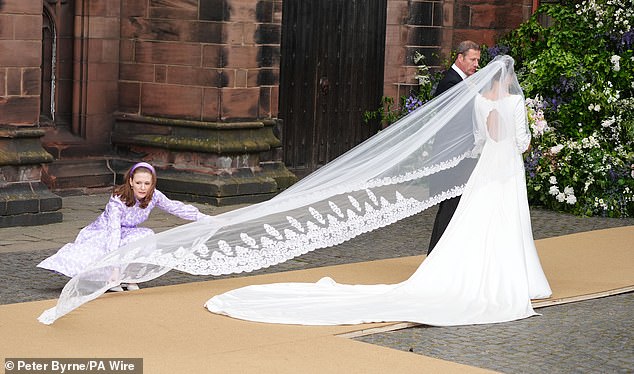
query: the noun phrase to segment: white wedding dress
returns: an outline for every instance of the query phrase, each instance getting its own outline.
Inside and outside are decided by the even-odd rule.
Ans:
[[[205,306],[209,311],[241,319],[272,323],[315,325],[356,324],[373,322],[406,321],[441,326],[492,323],[510,321],[536,315],[531,305],[531,299],[550,297],[551,291],[538,258],[532,235],[523,164],[521,153],[526,150],[530,142],[523,99],[520,95],[506,95],[492,101],[477,95],[474,106],[476,122],[475,139],[482,147],[480,158],[468,181],[458,207],[444,234],[433,251],[410,278],[400,284],[386,285],[341,285],[327,277],[316,283],[283,283],[248,286],[215,296],[206,302]]]

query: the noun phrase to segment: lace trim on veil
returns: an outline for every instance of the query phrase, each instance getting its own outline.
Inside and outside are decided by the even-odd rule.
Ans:
[[[177,253],[161,256],[155,264],[200,275],[219,275],[232,273],[249,272],[274,265],[317,249],[335,246],[360,235],[391,224],[420,212],[447,199],[461,195],[465,185],[444,192],[424,201],[419,201],[413,198],[406,198],[397,192],[393,204],[383,197],[377,198],[371,190],[365,190],[371,202],[365,202],[363,207],[353,196],[348,195],[348,199],[355,209],[346,209],[346,214],[334,202],[329,202],[333,214],[327,212],[325,216],[312,207],[308,208],[314,220],[308,220],[303,224],[291,216],[286,217],[289,223],[295,230],[285,229],[281,232],[272,226],[265,223],[264,228],[268,235],[261,235],[259,245],[257,240],[245,233],[241,233],[242,244],[233,247],[223,240],[218,241],[218,250],[211,252],[204,242],[193,248],[192,252],[178,259]],[[180,252],[185,253],[187,249],[180,247]]]
[[[303,223],[291,216],[286,216],[289,226],[281,231],[269,224],[262,225],[268,235],[262,235],[258,240],[244,232],[240,234],[242,245],[231,246],[226,240],[218,240],[216,250],[211,251],[203,240],[196,244],[189,250],[181,246],[176,252],[160,256],[152,263],[198,275],[219,275],[252,271],[272,266],[312,251],[337,245],[363,234],[391,224],[421,212],[445,200],[461,195],[465,185],[457,186],[422,201],[412,198],[407,198],[395,190],[395,201],[391,202],[385,197],[376,197],[371,188],[399,184],[421,178],[455,166],[472,153],[468,152],[451,160],[396,176],[370,180],[361,187],[351,191],[365,191],[368,200],[362,204],[354,196],[346,194],[351,208],[342,208],[332,201],[328,201],[331,212],[320,212],[312,206],[307,207],[310,215],[314,220],[307,220]]]

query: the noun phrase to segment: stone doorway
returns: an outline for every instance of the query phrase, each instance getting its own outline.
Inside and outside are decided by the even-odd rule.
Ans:
[[[283,2],[279,115],[283,122],[283,136],[284,159],[287,167],[299,177],[306,175],[335,158],[377,132],[378,125],[364,123],[363,112],[377,109],[381,100],[383,83],[386,13],[387,0],[287,0]]]

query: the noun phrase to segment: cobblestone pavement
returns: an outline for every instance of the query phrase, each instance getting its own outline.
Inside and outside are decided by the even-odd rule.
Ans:
[[[634,310],[634,292],[610,297],[538,309],[542,315],[508,323],[485,325],[450,327],[436,327],[422,326],[360,337],[356,340],[446,360],[508,373],[634,373],[634,323],[632,317]]]
[[[632,318],[634,311],[634,293],[538,309],[544,315],[510,323],[492,325],[436,328],[424,326],[355,338],[360,341],[509,373],[634,373],[634,338]],[[73,240],[80,228],[96,218],[107,201],[107,194],[63,198],[64,223],[34,227],[0,228],[0,304],[5,304],[57,298],[68,278],[34,267],[43,259],[49,256],[65,243]],[[426,252],[435,210],[428,211],[334,247],[316,251],[267,269],[256,271],[252,275],[422,254]],[[532,207],[531,212],[535,239],[620,226],[634,226],[634,219],[613,219],[601,217],[578,217]],[[195,276],[173,271],[157,279],[143,284],[142,288],[241,276],[233,275],[218,277]],[[158,232],[184,222],[156,210],[147,225]],[[206,214],[215,214],[227,209],[194,203]]]

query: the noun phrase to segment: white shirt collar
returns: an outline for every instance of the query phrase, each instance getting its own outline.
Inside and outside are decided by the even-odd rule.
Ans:
[[[451,67],[460,75],[463,80],[467,78],[467,76],[454,62]]]

